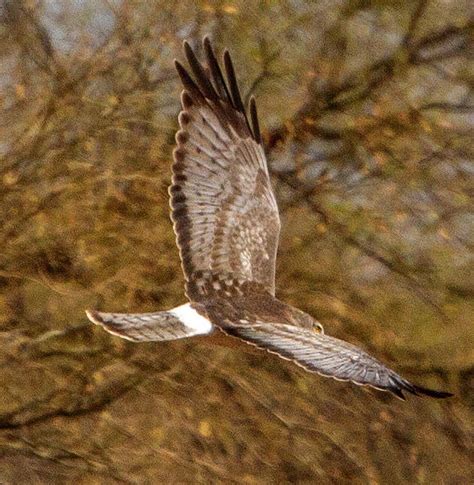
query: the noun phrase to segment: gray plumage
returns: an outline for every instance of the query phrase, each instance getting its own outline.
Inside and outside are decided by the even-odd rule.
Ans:
[[[134,314],[120,313],[107,313],[95,311],[87,311],[87,315],[90,320],[96,324],[101,326],[110,333],[128,340],[136,342],[147,341],[168,341],[191,337],[199,335],[206,334],[206,332],[201,332],[197,329],[191,329],[182,322],[177,316],[170,312],[164,311],[149,313]]]
[[[306,370],[330,377],[391,392],[402,399],[404,391],[436,397],[446,397],[452,394],[426,389],[412,384],[358,347],[323,333],[321,324],[307,314],[275,298],[275,263],[280,230],[280,220],[264,153],[255,100],[251,98],[249,105],[250,119],[246,114],[229,52],[224,53],[224,74],[208,39],[202,41],[207,66],[201,64],[188,43],[183,44],[190,72],[175,60],[175,64],[184,88],[181,98],[182,110],[179,116],[180,129],[177,133],[170,196],[171,213],[186,283],[186,293],[191,303],[166,312],[143,314],[121,314],[89,312],[88,317],[111,333],[133,341],[170,340],[201,335],[223,334],[292,361]]]

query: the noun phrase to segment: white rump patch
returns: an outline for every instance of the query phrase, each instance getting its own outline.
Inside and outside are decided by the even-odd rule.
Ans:
[[[174,316],[189,329],[191,335],[209,334],[213,329],[213,324],[206,318],[201,315],[195,310],[191,306],[191,304],[187,303],[173,309],[168,312]]]

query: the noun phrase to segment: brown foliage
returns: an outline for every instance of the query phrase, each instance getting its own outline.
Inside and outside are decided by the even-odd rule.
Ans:
[[[229,482],[250,483],[472,483],[472,465],[468,454],[472,411],[472,205],[472,60],[468,55],[473,26],[467,1],[382,2],[197,1],[50,2],[5,0],[1,5],[0,190],[0,364],[0,483],[146,483]],[[197,41],[209,33],[220,49],[231,49],[246,98],[255,94],[284,226],[278,264],[278,296],[316,316],[330,333],[361,344],[418,383],[454,391],[457,397],[444,403],[416,399],[403,404],[387,396],[305,374],[285,362],[182,342],[133,345],[105,334],[87,323],[83,309],[146,311],[182,303],[182,277],[168,214],[167,190],[180,90],[171,59],[181,56],[181,40]]]

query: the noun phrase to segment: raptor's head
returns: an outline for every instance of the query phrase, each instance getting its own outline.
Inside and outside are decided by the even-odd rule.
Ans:
[[[296,308],[292,307],[292,318],[294,325],[304,328],[310,329],[318,333],[324,334],[324,329],[321,323],[315,319],[310,315]]]

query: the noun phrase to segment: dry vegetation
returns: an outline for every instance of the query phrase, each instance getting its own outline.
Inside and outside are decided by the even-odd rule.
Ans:
[[[93,1],[3,0],[0,5],[0,386],[0,484],[39,483],[391,483],[472,483],[473,362],[472,169],[473,74],[471,6],[469,0],[369,1],[161,1],[103,0]],[[412,399],[406,404],[387,396],[304,373],[286,362],[185,343],[132,345],[87,324],[84,308],[138,311],[166,308],[182,302],[182,277],[168,214],[167,190],[180,90],[171,59],[180,57],[183,38],[196,42],[208,32],[219,49],[231,48],[244,94],[257,96],[270,164],[284,225],[278,265],[278,296],[318,316],[330,333],[358,342],[418,384],[455,391],[456,397],[445,402]]]

